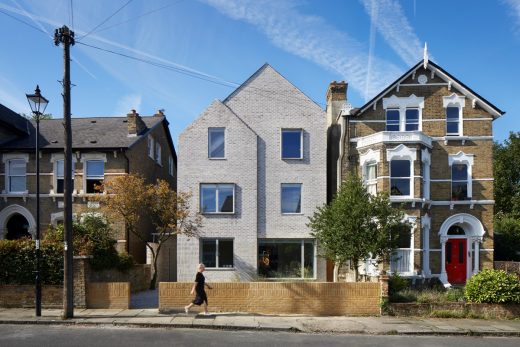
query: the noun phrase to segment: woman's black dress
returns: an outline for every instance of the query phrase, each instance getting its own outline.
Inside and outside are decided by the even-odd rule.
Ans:
[[[195,292],[196,290],[196,296],[194,300],[193,299],[193,304],[197,305],[201,305],[204,301],[207,305],[208,303],[207,296],[204,288],[205,286],[205,278],[201,272],[198,272],[195,279],[196,285]]]

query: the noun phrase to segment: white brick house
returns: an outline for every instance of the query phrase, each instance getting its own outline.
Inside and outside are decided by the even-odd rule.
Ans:
[[[206,276],[213,281],[247,281],[259,278],[282,278],[326,280],[326,262],[317,256],[317,246],[306,225],[315,208],[326,202],[326,178],[327,132],[326,115],[323,110],[270,66],[266,64],[223,101],[214,101],[179,137],[178,190],[193,192],[191,206],[203,215],[201,238],[178,237],[178,281],[192,281],[199,261],[207,265]]]

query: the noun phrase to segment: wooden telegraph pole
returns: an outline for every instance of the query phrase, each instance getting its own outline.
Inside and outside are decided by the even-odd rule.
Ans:
[[[57,47],[62,42],[64,50],[64,77],[62,82],[63,88],[63,119],[65,144],[64,151],[64,278],[63,319],[73,318],[74,314],[73,289],[73,254],[72,221],[72,144],[71,121],[71,108],[70,91],[71,87],[70,78],[70,46],[75,44],[74,36],[74,32],[64,25],[63,27],[55,30],[54,42]]]

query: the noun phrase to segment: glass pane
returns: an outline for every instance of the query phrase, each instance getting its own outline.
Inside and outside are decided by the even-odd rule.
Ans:
[[[63,178],[64,174],[64,160],[58,160],[56,163],[56,174],[58,178]]]
[[[410,161],[406,160],[392,160],[391,163],[391,177],[410,177]]]
[[[282,213],[301,213],[301,184],[282,184],[281,201],[282,208]]]
[[[259,241],[259,275],[264,277],[273,278],[301,278],[301,263],[302,259],[301,248],[301,242],[298,240],[294,241],[281,241],[277,243]]]
[[[19,177],[21,176],[11,176],[9,179],[9,191],[12,192],[25,192],[26,190],[26,178],[25,176]]]
[[[368,180],[372,180],[377,178],[377,165],[375,164],[371,164],[367,166],[366,171],[366,179]]]
[[[304,246],[304,278],[313,278],[314,276],[314,243],[311,241],[305,241]]]
[[[232,268],[233,266],[233,240],[219,240],[219,247],[218,251],[219,261],[218,267],[228,268]]]
[[[57,179],[57,182],[56,193],[60,194],[64,193],[64,180],[62,179]]]
[[[9,163],[9,173],[10,175],[21,176],[25,176],[26,172],[26,164],[25,160],[21,160],[17,159],[15,160],[10,160]]]
[[[386,115],[386,130],[389,131],[399,131],[400,114],[399,110],[387,110]]]
[[[233,196],[233,186],[227,186],[219,185],[218,188],[218,192],[219,212],[233,212],[234,205]]]
[[[452,182],[452,200],[464,200],[468,199],[467,184],[467,182]]]
[[[209,129],[209,143],[208,150],[210,158],[225,158],[225,128],[219,128],[217,129]]]
[[[405,130],[408,131],[417,131],[418,129],[418,123],[407,123],[405,126]]]
[[[409,196],[410,194],[410,179],[391,179],[391,195],[394,196]]]
[[[217,212],[216,209],[216,186],[214,185],[202,185],[201,188],[201,204],[200,208],[203,213],[212,213]]]
[[[447,133],[450,134],[458,134],[459,132],[458,121],[454,122],[447,122]]]
[[[467,181],[468,177],[467,172],[467,165],[463,164],[453,164],[452,167],[452,181]]]
[[[458,123],[459,117],[459,108],[457,107],[447,107],[446,110],[446,116],[448,121],[455,121],[455,119]]]
[[[399,234],[397,242],[397,248],[411,248],[411,230],[407,228],[403,228],[403,229],[399,231]]]
[[[202,250],[201,251],[202,255],[201,260],[203,264],[207,267],[216,267],[216,240],[203,240],[201,241],[202,245]]]
[[[419,110],[417,109],[406,109],[405,113],[406,117],[406,123],[418,123],[419,119]]]
[[[96,193],[100,193],[104,190],[100,189],[100,187],[103,183],[103,180],[91,179],[87,179],[86,182],[87,187],[86,188],[87,193],[92,194]]]
[[[282,130],[282,158],[302,158],[302,153],[301,148],[302,130]]]
[[[459,226],[458,226],[455,225],[450,227],[447,234],[450,235],[465,235],[464,229]]]
[[[92,161],[87,161],[87,167],[86,169],[87,173],[87,177],[103,177],[104,175],[104,161],[100,160],[90,160]]]

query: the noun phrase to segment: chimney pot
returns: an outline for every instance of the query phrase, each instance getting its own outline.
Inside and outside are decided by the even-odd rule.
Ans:
[[[146,126],[142,119],[136,111],[137,110],[133,109],[132,108],[131,113],[127,114],[127,119],[128,135],[131,136],[136,136],[140,134],[146,130]]]

